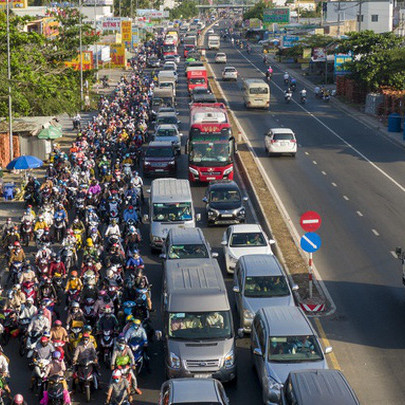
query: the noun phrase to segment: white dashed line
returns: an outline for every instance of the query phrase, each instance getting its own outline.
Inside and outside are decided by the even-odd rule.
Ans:
[[[325,176],[328,174],[324,171],[321,171],[321,173]]]
[[[347,201],[350,199],[345,195],[343,195],[343,198]]]
[[[363,215],[360,211],[356,211],[357,215],[361,217],[363,217]]]
[[[333,182],[331,183],[333,187],[337,187],[337,184]]]
[[[305,150],[305,155],[309,155],[310,154],[306,151]]]
[[[315,161],[312,162],[314,163],[312,164],[317,165],[317,162]]]
[[[377,230],[373,229],[372,228],[372,232],[376,235],[374,236],[380,236]]]
[[[397,255],[395,251],[390,251],[391,255],[396,259],[398,259]]]

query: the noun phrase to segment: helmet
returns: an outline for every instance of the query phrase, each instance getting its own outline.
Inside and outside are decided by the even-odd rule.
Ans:
[[[17,284],[14,285],[14,289],[17,290],[21,290],[21,285],[17,283]]]
[[[26,301],[28,304],[28,302],[33,304],[34,303],[34,299],[32,297],[28,297]]]
[[[54,323],[55,326],[62,326],[62,324],[61,320],[56,320]]]
[[[110,306],[108,304],[104,309],[104,313],[107,314],[112,314],[112,310]]]
[[[13,247],[21,247],[21,246],[19,241],[15,241],[13,245],[15,246]]]
[[[85,339],[89,339],[90,338],[90,334],[88,332],[84,332],[86,333],[83,333],[83,338]]]
[[[136,319],[132,316],[134,315],[128,315],[126,318],[126,322],[134,321]]]
[[[13,400],[14,404],[19,405],[24,403],[24,399],[22,395],[21,394],[17,394],[15,395]]]
[[[92,332],[92,327],[90,325],[86,324],[83,329],[83,330],[86,334],[87,331],[88,334]]]
[[[115,274],[114,273],[111,269],[108,269],[106,273],[106,276],[110,278],[111,277]]]
[[[121,378],[122,374],[120,370],[117,369],[116,371],[115,369],[112,375],[112,378],[117,378],[117,379]]]
[[[125,345],[125,337],[122,335],[120,335],[117,340],[118,343],[124,343]]]
[[[60,359],[61,357],[61,352],[57,350],[52,353],[52,358],[55,359]]]
[[[93,245],[93,240],[91,238],[87,238],[86,241],[87,246],[92,247]]]
[[[99,293],[99,295],[103,297],[104,296],[108,293],[104,290],[100,290]]]
[[[133,321],[134,325],[135,325],[139,327],[141,324],[141,320],[139,319],[135,319],[134,317]]]
[[[78,302],[73,302],[72,304],[72,308],[79,308],[80,306]]]
[[[49,340],[50,339],[46,336],[42,336],[40,340],[42,342],[48,342]]]
[[[78,275],[77,271],[72,271],[71,274],[72,277],[77,277]]]

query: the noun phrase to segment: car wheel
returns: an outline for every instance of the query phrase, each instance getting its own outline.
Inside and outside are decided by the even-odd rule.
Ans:
[[[294,159],[296,157],[296,153],[292,153],[291,155]]]

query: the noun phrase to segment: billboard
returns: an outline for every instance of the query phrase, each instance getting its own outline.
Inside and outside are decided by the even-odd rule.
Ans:
[[[82,67],[83,71],[86,71],[91,70],[94,68],[93,59],[93,52],[91,51],[82,51]],[[65,61],[64,64],[65,66],[70,67],[77,71],[78,70],[80,70],[80,52],[77,57],[70,61]]]
[[[298,37],[300,36],[285,35],[283,36],[282,37],[282,47],[286,48],[290,48],[296,45],[296,42],[298,42],[300,38]]]
[[[326,58],[326,50],[325,48],[321,48],[317,47],[319,48],[313,48],[312,55],[312,60],[318,62],[322,61],[325,62]]]
[[[113,17],[106,17],[101,20],[101,27],[103,31],[116,31],[120,32],[121,30],[121,22],[125,21],[129,21],[129,19],[127,18]]]
[[[118,68],[122,68],[126,66],[126,50],[124,45],[120,44],[114,44],[110,46],[110,48],[111,66],[114,67]]]
[[[138,9],[137,12],[137,16],[142,17],[150,18],[153,19],[157,19],[168,18],[169,16],[169,11],[161,11],[153,9]]]
[[[27,0],[9,0],[11,9],[12,8],[27,8]],[[5,0],[0,0],[0,10],[6,10],[7,5],[7,1]]]
[[[123,42],[131,42],[132,38],[132,22],[130,21],[122,21],[121,24],[121,33],[122,37],[121,37]]]
[[[139,45],[140,39],[140,29],[137,27],[133,26],[132,29],[132,48],[135,49]]]
[[[353,58],[352,55],[346,54],[338,54],[334,56],[334,66],[335,74],[338,75],[342,75],[350,73],[346,66],[345,68],[345,63],[352,62]]]
[[[264,10],[263,18],[263,22],[268,23],[289,23],[290,21],[290,9],[288,8],[272,8],[268,9]]]

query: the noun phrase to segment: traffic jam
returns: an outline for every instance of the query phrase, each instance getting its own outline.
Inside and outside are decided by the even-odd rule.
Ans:
[[[240,180],[235,161],[237,146],[227,107],[217,99],[210,84],[207,63],[200,47],[207,31],[211,32],[209,48],[220,50],[220,36],[214,33],[215,19],[196,19],[163,29],[140,47],[138,55],[130,60],[132,69],[121,78],[111,94],[101,98],[97,112],[89,122],[78,122],[77,136],[67,153],[56,144],[44,180],[30,176],[25,191],[26,211],[18,224],[8,218],[2,230],[2,243],[7,255],[8,273],[2,322],[2,345],[18,340],[19,362],[28,364],[30,371],[28,384],[34,399],[24,403],[63,404],[103,401],[109,404],[147,403],[142,383],[156,379],[153,364],[160,363],[166,380],[161,386],[158,403],[162,405],[197,404],[232,404],[228,390],[239,386],[238,369],[255,369],[259,402],[266,404],[323,404],[327,402],[299,400],[299,395],[325,395],[321,387],[330,383],[332,397],[340,404],[359,404],[341,371],[328,369],[327,356],[333,348],[323,346],[312,323],[296,303],[294,292],[299,287],[292,283],[274,252],[274,241],[254,219],[245,186]],[[8,362],[2,362],[3,348],[0,353],[2,404],[10,397],[16,405],[24,402],[10,391]],[[149,281],[148,267],[150,260],[160,265],[161,289]],[[236,80],[238,76],[235,67],[225,66],[223,80]],[[212,246],[209,241],[212,232],[219,229],[222,236],[220,242]],[[241,342],[248,347],[250,357],[238,360]],[[180,130],[186,126],[178,117],[186,113],[189,117],[186,134]],[[194,198],[196,191],[202,195],[203,210]],[[156,358],[156,347],[162,347],[163,355]],[[186,100],[178,110],[180,97]]]

